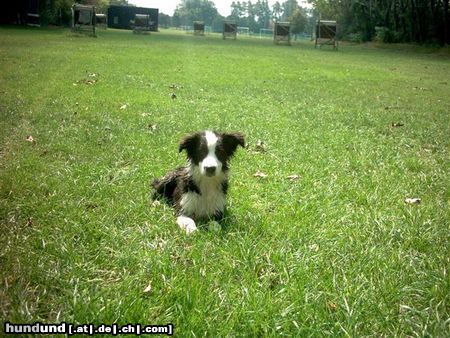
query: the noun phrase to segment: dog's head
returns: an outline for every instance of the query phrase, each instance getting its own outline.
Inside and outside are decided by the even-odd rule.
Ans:
[[[185,150],[188,158],[192,165],[198,166],[201,175],[212,177],[219,175],[228,170],[228,160],[232,157],[238,146],[245,146],[244,136],[240,133],[221,133],[210,131],[205,131],[192,134],[185,137],[181,140],[179,147],[180,152]]]

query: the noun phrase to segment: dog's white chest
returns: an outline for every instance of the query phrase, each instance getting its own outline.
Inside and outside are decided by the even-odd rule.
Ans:
[[[204,189],[200,189],[201,194],[194,192],[188,192],[184,194],[181,199],[180,204],[182,211],[183,215],[189,216],[195,219],[202,218],[208,218],[214,216],[218,212],[223,212],[225,207],[226,197],[224,193],[219,189],[210,189],[202,187]]]

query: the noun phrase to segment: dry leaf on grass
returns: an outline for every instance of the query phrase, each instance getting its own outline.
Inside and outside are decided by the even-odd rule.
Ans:
[[[297,180],[301,177],[300,176],[295,174],[287,176],[288,179],[292,181]]]
[[[307,247],[312,251],[317,252],[319,249],[319,245],[315,244],[312,244]]]
[[[36,143],[36,142],[32,136],[30,135],[29,135],[26,137],[26,141],[32,143],[34,146]]]
[[[93,210],[97,208],[98,206],[97,204],[93,203],[86,203],[85,205],[85,209],[88,210]]]
[[[335,311],[337,309],[337,305],[334,303],[330,301],[328,301],[327,304],[328,309],[332,311]]]
[[[153,207],[157,207],[161,206],[161,202],[158,200],[154,200],[153,202],[152,200],[151,206]]]
[[[405,201],[405,203],[410,204],[419,204],[421,203],[421,199],[419,198],[406,198]]]
[[[391,125],[393,127],[400,127],[404,126],[404,124],[400,122],[396,123],[392,122]]]
[[[149,124],[148,127],[150,130],[155,131],[157,128],[157,124]]]
[[[264,178],[268,177],[268,175],[258,170],[254,175],[254,177]]]
[[[255,147],[255,151],[260,152],[266,152],[266,147],[264,141],[261,140],[257,140]]]
[[[80,84],[94,85],[98,80],[97,75],[99,74],[92,73],[88,73],[88,78],[84,79],[81,79],[73,83],[74,86],[76,86]]]
[[[152,289],[151,281],[146,288],[145,288],[143,292],[146,293],[150,293]]]
[[[121,106],[120,109],[121,110],[123,110],[127,108],[128,106],[129,105],[125,104]]]
[[[180,85],[176,84],[172,84],[168,87],[171,89],[177,89],[184,88]]]

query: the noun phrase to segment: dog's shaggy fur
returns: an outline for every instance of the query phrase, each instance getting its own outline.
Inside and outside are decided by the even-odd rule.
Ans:
[[[189,233],[196,230],[196,221],[213,219],[218,221],[222,218],[225,208],[228,183],[229,161],[235,152],[238,146],[245,146],[244,136],[239,133],[223,133],[207,131],[190,134],[182,139],[179,146],[179,151],[187,151],[188,166],[181,167],[159,179],[152,181],[156,198],[165,198],[174,208],[177,215],[177,224]]]

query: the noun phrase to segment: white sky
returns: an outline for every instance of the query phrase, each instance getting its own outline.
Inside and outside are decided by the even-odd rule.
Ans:
[[[158,8],[160,13],[168,14],[172,16],[174,11],[176,7],[182,0],[129,0],[129,3],[141,7],[154,8]],[[233,0],[212,0],[215,4],[220,14],[224,16],[227,16],[232,12],[230,7]],[[305,7],[307,7],[306,1],[298,0],[296,1]],[[269,6],[272,6],[277,0],[272,0],[268,0]],[[285,0],[278,0],[281,4]],[[251,1],[254,3],[257,1]]]

